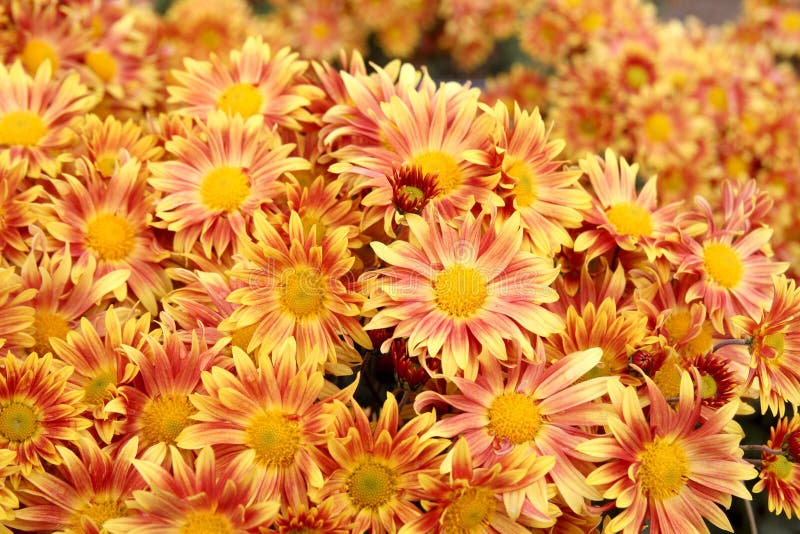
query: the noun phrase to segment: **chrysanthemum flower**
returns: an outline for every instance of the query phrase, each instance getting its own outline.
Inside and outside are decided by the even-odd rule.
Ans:
[[[372,243],[375,254],[390,266],[380,272],[376,282],[378,289],[371,306],[380,310],[367,325],[370,330],[394,327],[393,338],[408,338],[409,353],[413,356],[426,355],[441,358],[443,374],[451,378],[461,369],[469,379],[477,375],[479,353],[502,359],[506,358],[505,340],[518,344],[526,358],[534,358],[530,334],[547,335],[564,329],[560,317],[542,308],[541,303],[557,300],[556,292],[548,287],[558,274],[551,261],[521,249],[522,233],[519,215],[514,214],[507,220],[484,229],[485,218],[467,214],[458,228],[451,227],[429,208],[424,216],[406,215],[413,243],[399,240],[387,245],[377,242]],[[382,350],[388,351],[390,340],[383,343]]]
[[[587,500],[600,500],[600,493],[586,483],[584,471],[591,467],[585,454],[576,453],[574,448],[590,436],[580,428],[603,424],[607,411],[603,405],[593,402],[607,392],[608,376],[578,381],[601,362],[602,351],[598,347],[566,355],[553,364],[521,362],[509,369],[506,377],[497,359],[488,359],[475,381],[457,377],[451,379],[459,390],[458,394],[441,394],[426,390],[419,394],[413,407],[419,412],[432,404],[445,403],[457,409],[459,413],[441,420],[433,427],[432,434],[447,437],[463,436],[469,445],[472,459],[476,465],[484,466],[513,449],[520,449],[526,454],[555,457],[555,464],[549,475],[570,509],[579,513],[585,510]],[[546,510],[539,510],[540,520],[548,516]]]
[[[530,113],[523,111],[515,104],[512,120],[507,106],[499,104],[493,109],[499,128],[497,147],[503,150],[502,177],[498,187],[501,196],[506,202],[506,211],[519,211],[525,233],[532,244],[534,252],[546,256],[552,256],[563,246],[572,246],[572,239],[566,229],[579,227],[583,219],[582,212],[591,208],[591,199],[578,182],[581,176],[580,170],[564,169],[565,162],[556,159],[565,146],[563,140],[548,140],[545,125],[537,109]]]
[[[30,237],[27,228],[37,221],[36,203],[42,194],[43,190],[41,185],[30,185],[24,181],[28,170],[25,160],[10,161],[10,155],[8,151],[0,153],[0,250],[3,258],[16,265],[21,265],[29,249],[26,239]]]
[[[683,372],[681,380],[679,403],[674,410],[668,405],[664,396],[652,381],[645,377],[650,404],[649,413],[645,415],[635,388],[609,381],[609,394],[617,413],[608,419],[609,436],[594,439],[578,446],[578,451],[605,462],[588,476],[587,481],[599,487],[605,499],[612,499],[621,511],[602,528],[611,532],[639,533],[647,520],[652,531],[666,533],[709,532],[704,519],[720,528],[733,532],[730,522],[717,505],[729,508],[733,496],[750,499],[750,495],[742,481],[756,477],[756,470],[743,459],[740,447],[741,434],[725,431],[737,411],[738,400],[727,404],[704,419],[700,416],[701,403],[688,372]]]
[[[241,46],[247,36],[253,33],[250,22],[254,16],[250,4],[245,0],[220,0],[199,5],[191,0],[177,0],[172,2],[164,15],[165,31],[169,42],[175,46],[176,50],[174,55],[176,59],[188,57],[206,59],[211,53],[226,54],[231,50]]]
[[[441,461],[440,453],[451,444],[448,440],[432,438],[428,432],[436,419],[433,413],[422,414],[404,423],[399,418],[397,402],[391,392],[383,405],[376,423],[371,424],[366,414],[357,404],[353,404],[352,412],[342,417],[346,420],[337,424],[347,429],[346,434],[328,441],[328,452],[336,464],[335,470],[327,477],[319,495],[320,500],[330,496],[337,502],[343,502],[343,514],[351,516],[352,531],[377,533],[396,532],[399,527],[417,518],[421,514],[414,502],[426,496],[418,481],[419,473],[435,474]]]
[[[15,451],[5,448],[0,449],[0,521],[2,521],[2,525],[6,525],[14,518],[15,512],[19,505],[18,493],[11,482],[19,471],[19,465],[16,461],[17,455]],[[3,534],[11,534],[8,530]]]
[[[368,22],[359,20],[358,16],[351,13],[342,13],[351,5],[332,2],[307,1],[285,3],[282,20],[287,26],[286,30],[291,36],[290,44],[299,50],[303,57],[328,60],[335,59],[340,50],[366,50],[367,31],[364,27]]]
[[[283,173],[309,168],[308,162],[299,157],[288,157],[295,145],[283,144],[277,133],[265,130],[262,117],[258,115],[244,119],[238,116],[228,117],[223,113],[211,112],[204,123],[188,137],[175,137],[166,144],[167,151],[176,159],[149,165],[154,176],[148,181],[157,190],[165,194],[157,206],[157,214],[168,230],[175,232],[175,250],[188,253],[199,240],[206,256],[221,255],[236,241],[236,236],[246,234],[254,213],[283,192],[284,185],[279,181]]]
[[[420,474],[419,482],[426,494],[421,503],[425,513],[401,528],[399,534],[409,534],[421,532],[484,532],[488,534],[522,534],[530,532],[529,528],[511,518],[505,508],[502,497],[507,493],[521,490],[541,479],[554,464],[553,458],[511,453],[502,458],[502,463],[498,463],[489,468],[474,467],[467,441],[461,437],[453,448],[451,470],[446,478]]]
[[[121,423],[116,415],[105,411],[106,404],[118,395],[119,387],[131,383],[139,369],[129,360],[125,352],[120,349],[123,344],[141,350],[144,344],[144,336],[149,332],[150,320],[149,314],[122,322],[117,310],[109,307],[101,324],[95,327],[88,319],[82,317],[79,327],[67,334],[66,339],[52,338],[51,343],[55,355],[65,364],[73,367],[74,371],[69,380],[70,384],[84,391],[83,401],[94,422],[94,428],[101,440],[106,443],[110,443],[115,434],[119,432]]]
[[[290,216],[288,241],[269,224],[264,212],[256,212],[253,233],[256,242],[242,240],[240,244],[241,261],[234,266],[230,276],[247,282],[246,286],[235,289],[228,297],[229,302],[241,305],[220,325],[220,329],[239,330],[257,324],[247,350],[252,351],[257,347],[268,353],[286,339],[294,336],[302,359],[313,353],[321,359],[317,364],[333,358],[337,346],[351,345],[351,339],[364,347],[372,347],[369,338],[358,320],[363,297],[353,290],[352,283],[346,279],[354,261],[347,248],[347,227],[341,227],[331,232],[318,244],[316,231],[305,232],[300,217],[294,211]]]
[[[611,149],[606,149],[604,160],[597,156],[590,156],[580,161],[580,166],[587,175],[594,193],[592,210],[585,216],[585,222],[594,227],[583,232],[575,239],[575,251],[587,251],[588,259],[607,253],[617,247],[626,251],[642,250],[650,262],[661,255],[661,243],[674,232],[673,223],[679,205],[671,204],[659,208],[656,196],[656,177],[650,178],[638,193],[636,183],[638,164],[630,164],[622,157],[618,158]]]
[[[302,532],[315,532],[329,534],[348,534],[352,532],[350,516],[342,513],[345,504],[341,502],[335,504],[332,496],[318,504],[311,503],[297,507],[289,507],[284,504],[271,529],[261,528],[260,533],[295,534]]]
[[[81,179],[64,174],[51,182],[57,194],[51,195],[52,215],[46,226],[48,232],[67,249],[60,249],[65,253],[71,253],[75,259],[71,274],[74,278],[89,272],[97,279],[120,268],[131,272],[126,285],[142,305],[152,314],[157,314],[157,301],[171,289],[171,284],[160,262],[169,256],[169,252],[159,245],[149,224],[152,217],[153,194],[148,193],[141,162],[132,159],[122,163],[109,179],[104,179],[85,164],[79,166],[88,174]],[[124,298],[125,290],[120,290],[115,296]]]
[[[69,148],[72,144],[74,134],[68,126],[72,119],[88,112],[94,107],[96,100],[79,81],[79,75],[73,72],[62,79],[53,79],[49,61],[45,61],[33,76],[26,73],[18,61],[9,67],[0,65],[0,150],[9,152],[12,160],[23,159],[28,162],[28,177],[37,178],[43,173],[53,177],[58,173],[61,163],[72,158]]]
[[[211,447],[206,447],[200,452],[193,466],[185,460],[174,445],[171,449],[171,473],[156,463],[143,460],[133,460],[134,465],[151,489],[134,491],[132,501],[128,501],[128,507],[139,514],[108,520],[104,525],[109,534],[144,534],[155,532],[166,534],[182,534],[198,532],[216,532],[220,533],[253,532],[257,527],[270,523],[279,508],[279,503],[256,499],[255,487],[246,478],[232,475],[230,470],[220,466]]]
[[[18,510],[11,526],[23,531],[60,531],[99,534],[105,532],[102,528],[105,521],[130,514],[126,501],[132,497],[133,491],[145,489],[147,485],[131,463],[136,457],[138,444],[135,437],[112,454],[100,448],[91,437],[78,441],[78,455],[66,447],[57,447],[58,453],[63,461],[56,471],[57,475],[49,472],[35,472],[26,477],[27,484],[21,488],[20,495],[24,508]]]
[[[178,447],[197,450],[212,444],[220,462],[230,467],[231,478],[254,478],[259,499],[278,499],[294,507],[305,505],[309,488],[320,488],[323,483],[322,467],[331,462],[323,448],[329,436],[334,415],[325,409],[334,399],[349,400],[353,387],[319,401],[325,379],[314,362],[314,356],[298,356],[294,340],[290,338],[279,346],[271,357],[259,354],[258,367],[241,349],[233,348],[234,373],[218,367],[202,374],[206,393],[191,396],[191,401],[197,412],[191,417],[197,422],[185,428],[177,439]]]
[[[6,347],[6,351],[10,347],[18,348],[35,344],[31,332],[34,322],[34,308],[29,304],[38,291],[34,288],[23,289],[23,283],[22,279],[13,267],[0,268],[0,317],[0,348]]]
[[[762,414],[768,409],[778,415],[783,415],[787,401],[796,407],[800,402],[800,331],[796,326],[800,316],[800,290],[794,281],[783,275],[773,277],[773,298],[762,309],[761,316],[757,321],[750,317],[740,316],[734,317],[731,321],[737,334],[751,337],[748,385],[754,378],[758,379],[760,401]]]
[[[73,369],[67,367],[53,369],[52,355],[39,356],[35,353],[30,353],[22,361],[9,352],[2,361],[2,371],[0,375],[0,447],[16,451],[16,461],[24,475],[44,469],[43,461],[57,465],[61,463],[61,457],[56,453],[55,444],[77,441],[83,431],[92,424],[80,415],[84,407],[80,403],[83,391],[68,388],[67,381]]]
[[[27,331],[31,338],[26,338],[21,346],[6,345],[10,350],[29,349],[43,355],[52,351],[51,338],[65,339],[68,332],[77,325],[80,319],[94,311],[111,295],[123,288],[130,273],[126,270],[116,270],[96,279],[92,271],[85,271],[75,277],[72,272],[72,257],[68,254],[57,254],[53,256],[43,253],[40,258],[34,249],[26,259],[21,270],[23,285],[23,292],[30,289],[39,289],[29,304],[34,310],[34,320],[32,328]]]
[[[768,505],[770,512],[777,514],[785,513],[790,520],[793,514],[800,517],[800,417],[795,416],[790,419],[786,418],[780,419],[775,426],[770,429],[770,438],[767,442],[766,446],[771,449],[783,450],[783,454],[778,455],[762,451],[762,468],[759,474],[759,479],[753,488],[753,493],[762,493],[766,488],[768,495]]]
[[[263,115],[263,122],[268,128],[276,125],[291,129],[300,129],[300,121],[308,121],[311,117],[306,107],[313,99],[321,97],[322,93],[317,87],[303,82],[303,76],[309,63],[297,59],[298,55],[285,48],[273,55],[269,45],[263,42],[260,37],[249,37],[240,50],[231,50],[229,61],[212,54],[209,61],[184,60],[185,71],[173,71],[172,74],[179,84],[168,87],[170,95],[169,102],[177,107],[178,113],[191,115],[204,119],[217,109],[232,117],[238,113],[245,119],[255,115]]]
[[[190,417],[197,412],[189,400],[189,396],[201,388],[201,373],[217,363],[218,347],[209,348],[198,334],[194,333],[190,343],[184,343],[177,334],[163,330],[159,340],[154,332],[144,338],[145,344],[141,348],[125,345],[121,347],[130,362],[139,369],[138,379],[117,389],[118,395],[106,404],[105,411],[125,418],[119,432],[122,438],[113,442],[118,446],[134,436],[138,436],[142,458],[159,463],[166,461],[169,446],[174,445],[181,431],[192,423]]]

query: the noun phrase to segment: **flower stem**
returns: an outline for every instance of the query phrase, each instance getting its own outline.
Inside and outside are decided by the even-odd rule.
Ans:
[[[754,512],[752,504],[752,501],[743,499],[745,506],[746,514],[748,519],[749,527],[751,534],[758,534],[758,530]]]
[[[782,455],[783,451],[778,449],[774,449],[770,448],[765,445],[744,444],[739,447],[744,451],[752,451],[765,452],[769,454],[778,455]]]
[[[752,338],[747,338],[745,339],[727,339],[719,342],[712,347],[712,352],[716,352],[719,349],[725,346],[732,345],[739,345],[750,346],[752,343]]]

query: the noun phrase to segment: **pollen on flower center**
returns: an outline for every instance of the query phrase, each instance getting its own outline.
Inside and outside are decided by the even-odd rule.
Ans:
[[[537,185],[536,176],[529,164],[522,160],[516,159],[506,172],[510,177],[514,178],[516,182],[513,189],[513,193],[515,196],[516,205],[521,208],[528,207],[532,205],[537,199]]]
[[[646,68],[641,65],[633,64],[628,67],[625,72],[625,79],[629,87],[633,89],[638,89],[650,81],[650,74]]]
[[[689,463],[683,446],[677,442],[668,442],[656,437],[652,442],[645,446],[644,452],[640,454],[641,465],[638,475],[638,479],[644,492],[652,499],[664,500],[677,495],[687,482],[689,473]]]
[[[763,337],[762,342],[765,345],[769,346],[775,350],[775,359],[779,359],[783,355],[785,348],[785,334],[782,332],[774,332],[776,333],[769,334]]]
[[[97,526],[101,526],[106,520],[122,517],[128,515],[128,509],[124,502],[116,500],[100,500],[95,502],[91,502],[81,509],[80,513],[73,523],[75,527],[80,527],[81,518],[85,516],[91,519]],[[82,531],[81,527],[76,530]]]
[[[324,40],[330,35],[331,29],[329,25],[323,21],[318,21],[313,23],[310,30],[311,36],[316,40]]]
[[[260,113],[264,100],[263,96],[257,87],[251,84],[243,83],[237,83],[224,90],[220,96],[217,102],[218,109],[232,116],[238,113],[245,119],[256,114]]]
[[[301,432],[300,425],[296,420],[292,420],[284,413],[277,411],[267,411],[255,416],[251,421],[246,430],[245,444],[256,452],[256,458],[262,465],[284,467],[293,462],[300,445]]]
[[[485,522],[490,520],[495,511],[496,505],[496,500],[492,492],[485,488],[479,487],[477,488],[465,488],[453,502],[447,506],[442,518],[443,532],[466,533],[471,532]]]
[[[645,134],[650,141],[656,143],[663,142],[670,138],[673,130],[673,124],[671,118],[663,112],[654,112],[647,117],[644,127]]]
[[[87,248],[91,249],[99,259],[107,261],[115,261],[127,258],[134,248],[136,233],[132,225],[124,218],[118,215],[107,213],[100,213],[87,222],[85,234],[85,241]]]
[[[717,383],[715,379],[712,375],[705,374],[701,376],[701,395],[703,399],[711,398],[716,396],[718,389]]]
[[[324,301],[326,292],[323,279],[318,272],[310,268],[289,268],[282,272],[280,286],[280,301],[284,309],[292,313],[298,318],[319,314],[324,308]]]
[[[86,53],[84,59],[86,64],[102,81],[107,83],[115,78],[118,69],[117,62],[113,56],[107,50],[93,50]]]
[[[534,400],[528,396],[517,392],[512,392],[498,396],[493,402],[488,412],[489,424],[489,432],[499,438],[504,438],[515,444],[525,443],[534,439],[541,426],[541,414]]]
[[[0,144],[8,146],[36,146],[42,137],[47,133],[47,129],[43,120],[37,113],[26,110],[14,111],[6,113],[0,120]]]
[[[794,9],[790,9],[785,12],[781,18],[780,22],[780,26],[783,31],[789,33],[795,33],[800,31],[800,10]]]
[[[710,104],[718,111],[723,112],[728,109],[728,98],[727,93],[724,88],[717,86],[713,86],[708,92],[707,97]]]
[[[50,61],[52,71],[56,71],[60,64],[55,48],[45,41],[38,39],[31,39],[26,44],[21,54],[21,60],[24,67],[30,74],[34,74],[42,63],[46,60]]]
[[[631,202],[622,202],[612,205],[606,212],[609,221],[613,226],[616,232],[622,235],[630,235],[638,237],[642,236],[647,237],[652,236],[653,224],[651,215],[647,210],[640,206]]]
[[[347,479],[346,488],[348,495],[355,506],[359,508],[377,508],[385,504],[393,497],[397,490],[397,477],[388,467],[374,460],[369,460],[354,469]]]
[[[190,417],[197,412],[186,395],[164,395],[153,400],[145,407],[141,419],[143,437],[150,443],[161,443],[174,444],[177,437],[185,427],[191,423]]]
[[[200,191],[202,203],[212,210],[232,212],[240,208],[251,192],[249,178],[239,167],[221,167],[211,170],[203,179]]]
[[[68,322],[58,313],[44,310],[42,311],[37,311],[34,318],[34,331],[33,336],[35,343],[32,349],[40,355],[53,351],[50,342],[50,338],[53,337],[60,339],[65,339],[67,334],[70,330]]]
[[[116,384],[116,380],[117,374],[115,370],[111,369],[99,373],[84,386],[84,401],[91,406],[99,405],[112,397],[112,389]]]
[[[737,253],[731,246],[724,243],[709,243],[704,246],[703,257],[703,264],[710,279],[727,289],[730,289],[736,286],[741,280],[744,270],[743,264]]]
[[[408,164],[419,166],[423,175],[427,174],[436,175],[436,182],[440,192],[438,196],[445,196],[461,185],[463,179],[461,170],[455,159],[450,155],[441,151],[430,151],[417,154]]]
[[[198,512],[191,512],[187,515],[184,523],[180,528],[180,534],[233,534],[234,530],[231,525],[230,520],[223,516],[211,511],[202,511]]]
[[[0,432],[7,441],[14,442],[22,442],[32,437],[39,427],[37,413],[35,409],[26,403],[18,402],[13,402],[0,408]]]
[[[436,306],[449,315],[453,317],[465,318],[474,315],[484,303],[488,294],[486,283],[481,273],[472,267],[456,264],[440,272],[436,277],[433,284]]]
[[[198,41],[206,50],[213,51],[219,48],[222,42],[222,38],[218,31],[211,29],[205,29],[200,32],[198,37]]]
[[[793,464],[783,455],[779,455],[775,457],[774,461],[767,463],[763,466],[763,470],[774,473],[777,478],[781,480],[787,480],[792,476],[793,468]]]

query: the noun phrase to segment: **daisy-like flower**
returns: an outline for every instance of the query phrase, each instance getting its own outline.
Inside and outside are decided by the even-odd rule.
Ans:
[[[153,176],[148,182],[165,196],[157,204],[157,214],[168,230],[175,232],[174,244],[176,250],[188,253],[199,240],[207,257],[212,257],[212,251],[221,256],[236,239],[236,235],[245,235],[254,213],[283,192],[284,186],[279,180],[283,173],[310,168],[307,161],[297,157],[288,157],[295,145],[282,143],[277,133],[264,129],[263,118],[258,115],[247,118],[227,116],[223,113],[213,112],[207,116],[207,121],[199,124],[199,131],[193,132],[187,137],[178,136],[167,142],[166,148],[175,160],[150,164]]]
[[[356,292],[347,278],[355,260],[347,248],[347,227],[341,227],[331,232],[318,244],[316,231],[305,232],[300,217],[294,212],[290,215],[288,241],[269,223],[264,212],[256,212],[253,233],[255,242],[242,240],[240,244],[241,259],[231,270],[231,276],[247,282],[246,286],[235,289],[228,297],[229,302],[240,305],[219,327],[224,330],[239,330],[257,324],[247,350],[251,352],[258,347],[268,353],[289,337],[295,337],[301,359],[313,354],[322,359],[316,364],[322,364],[329,359],[335,360],[336,346],[351,346],[353,341],[364,347],[371,347],[370,340],[359,321],[363,297]]]
[[[800,402],[800,331],[795,327],[800,317],[800,290],[795,281],[783,275],[773,277],[773,297],[762,310],[761,317],[757,320],[743,316],[734,317],[731,321],[737,334],[751,337],[748,385],[754,378],[758,379],[760,401],[762,414],[768,409],[777,415],[783,415],[787,401],[796,407]]]
[[[537,109],[530,113],[523,111],[515,104],[512,118],[507,107],[501,103],[494,106],[494,111],[499,127],[497,147],[503,150],[502,177],[498,187],[501,196],[506,202],[505,211],[519,211],[526,236],[530,241],[534,252],[546,256],[553,256],[563,246],[572,246],[573,242],[566,229],[579,227],[583,219],[583,212],[591,208],[591,199],[579,183],[581,171],[563,168],[566,162],[556,159],[564,147],[564,140],[548,140],[545,125]]]
[[[72,385],[84,391],[83,401],[94,422],[94,428],[101,441],[109,443],[119,431],[121,423],[118,417],[105,411],[105,405],[118,395],[119,387],[131,383],[138,372],[138,368],[129,360],[125,352],[119,348],[124,344],[140,350],[144,344],[144,336],[149,332],[150,318],[147,314],[121,322],[117,311],[109,307],[101,325],[95,326],[87,318],[82,318],[79,327],[67,334],[66,339],[52,338],[51,343],[55,354],[60,360],[75,369],[68,382]]]
[[[105,411],[125,418],[119,432],[122,438],[114,442],[116,446],[138,435],[142,458],[160,463],[167,459],[168,447],[176,443],[176,439],[182,430],[193,422],[189,418],[197,412],[189,400],[189,396],[201,388],[201,373],[217,363],[218,352],[217,347],[208,347],[203,339],[195,332],[190,343],[184,343],[177,334],[162,329],[161,340],[153,333],[144,338],[145,344],[141,349],[126,345],[121,347],[130,362],[140,370],[135,382],[119,387],[116,396],[106,404]]]
[[[19,506],[18,492],[11,483],[11,477],[15,477],[19,471],[19,465],[16,461],[17,455],[15,451],[8,449],[0,449],[0,520],[3,526],[7,524],[15,517],[15,512]],[[11,534],[8,530],[3,534]],[[6,485],[7,480],[10,482]]]
[[[21,489],[20,494],[24,508],[18,510],[11,526],[23,531],[53,531],[80,532],[90,534],[102,534],[103,525],[107,520],[125,516],[130,513],[126,504],[135,490],[142,490],[146,488],[145,482],[133,466],[132,462],[136,457],[138,444],[135,437],[112,454],[100,448],[92,438],[85,438],[78,442],[78,455],[66,447],[58,446],[57,450],[62,460],[55,474],[47,472],[35,472],[26,477],[27,484]]]
[[[159,245],[149,224],[152,217],[152,195],[148,193],[141,162],[131,159],[125,162],[107,179],[98,176],[93,167],[80,165],[87,174],[81,179],[65,174],[51,182],[57,194],[51,195],[52,215],[46,226],[48,232],[65,247],[62,251],[75,257],[72,273],[73,278],[89,272],[97,279],[120,268],[131,272],[126,284],[133,294],[151,314],[157,313],[157,301],[171,289],[171,284],[160,262],[169,256],[169,252]],[[116,295],[121,301],[126,292],[121,288]]]
[[[418,413],[431,405],[447,404],[457,409],[457,414],[440,420],[431,431],[433,435],[448,437],[463,436],[469,445],[471,456],[476,465],[485,466],[513,449],[521,449],[524,453],[555,457],[555,464],[549,474],[567,505],[577,514],[586,510],[586,500],[600,500],[600,493],[586,483],[584,471],[591,467],[585,454],[575,452],[575,447],[588,439],[589,435],[581,427],[604,424],[605,406],[594,401],[607,392],[608,376],[578,381],[601,362],[602,351],[597,347],[565,356],[553,364],[521,362],[508,370],[506,377],[497,359],[488,359],[475,381],[459,377],[451,378],[460,393],[443,395],[432,391],[424,391],[417,396],[414,406]],[[547,507],[539,511],[538,520],[547,520]]]
[[[27,171],[27,166],[24,160],[12,162],[8,151],[0,153],[0,250],[2,257],[17,265],[21,265],[29,249],[25,241],[29,237],[28,226],[34,224],[37,219],[35,204],[42,194],[42,186],[36,184],[32,186],[25,182]]]
[[[342,513],[344,502],[334,503],[332,496],[318,504],[311,503],[294,508],[283,505],[279,515],[275,520],[272,528],[267,529],[262,527],[259,531],[263,533],[272,532],[279,534],[295,534],[305,532],[315,532],[329,534],[347,534],[352,532],[350,516]]]
[[[309,121],[312,117],[306,108],[313,100],[322,96],[320,89],[302,80],[309,63],[297,59],[298,55],[285,48],[273,55],[269,45],[258,36],[248,38],[241,50],[231,50],[229,61],[212,54],[208,61],[199,61],[188,58],[184,60],[185,71],[173,71],[172,75],[180,85],[169,86],[169,102],[177,107],[178,113],[191,115],[204,119],[214,111],[219,110],[231,116],[238,114],[246,119],[254,115],[262,115],[265,126],[270,127],[276,125],[291,129],[300,129],[300,121]]]
[[[343,14],[343,10],[350,8],[350,3],[332,2],[305,1],[287,2],[282,14],[291,36],[291,45],[299,50],[303,57],[328,60],[335,59],[340,50],[365,50],[367,33],[360,18],[351,13]]]
[[[56,453],[55,444],[78,441],[82,432],[92,424],[80,415],[83,407],[80,403],[82,391],[69,388],[67,381],[73,370],[69,367],[54,369],[52,355],[39,356],[35,353],[30,353],[22,361],[9,352],[2,360],[2,370],[0,374],[0,447],[14,451],[16,455],[16,462],[24,475],[43,470],[43,462],[57,465],[61,463],[61,457]]]
[[[191,57],[205,60],[212,53],[226,53],[235,48],[241,46],[246,36],[252,34],[250,21],[253,17],[252,9],[246,0],[219,0],[215,2],[199,5],[191,0],[178,0],[171,2],[164,16],[165,28],[168,39],[176,48],[175,58]]]
[[[756,476],[756,470],[743,459],[740,447],[741,434],[726,431],[738,407],[738,400],[727,404],[704,419],[700,416],[701,400],[688,372],[682,372],[679,401],[676,410],[670,407],[661,391],[649,378],[645,377],[650,405],[646,416],[635,388],[609,381],[609,394],[616,413],[608,418],[607,424],[610,434],[606,437],[596,438],[578,446],[578,451],[591,456],[604,463],[588,476],[587,481],[600,489],[604,498],[614,500],[620,512],[602,528],[611,532],[639,533],[647,520],[652,531],[666,533],[709,532],[704,519],[720,528],[733,532],[731,524],[718,505],[729,508],[733,496],[749,500],[751,496],[742,482]]]
[[[793,514],[800,517],[800,417],[795,416],[790,419],[786,418],[780,419],[775,426],[770,429],[770,438],[767,442],[766,447],[773,450],[782,450],[783,454],[778,455],[762,450],[762,468],[759,474],[759,479],[753,488],[753,493],[760,493],[766,490],[768,495],[768,505],[770,512],[777,514],[785,513],[790,520]]]
[[[441,359],[444,376],[452,377],[461,369],[467,378],[474,378],[478,370],[478,356],[483,353],[502,360],[506,358],[505,340],[518,344],[526,358],[534,358],[530,334],[545,336],[563,330],[563,323],[559,317],[543,308],[542,303],[555,301],[558,295],[549,286],[559,273],[551,261],[521,249],[523,233],[518,213],[484,230],[484,218],[467,214],[458,228],[451,227],[429,208],[423,217],[409,214],[406,218],[413,243],[398,240],[388,245],[372,242],[375,254],[390,266],[380,271],[375,283],[378,288],[370,306],[380,310],[366,326],[370,330],[395,327],[392,338],[408,338],[408,349],[412,356],[426,355]],[[390,340],[383,342],[382,351],[388,351]]]
[[[397,402],[392,394],[388,394],[377,421],[372,425],[362,409],[356,404],[339,425],[347,429],[346,435],[328,441],[329,454],[336,464],[335,470],[328,476],[318,498],[332,497],[336,504],[343,503],[343,513],[351,517],[353,531],[379,533],[396,532],[399,527],[417,518],[421,513],[413,502],[425,497],[417,478],[422,473],[436,474],[441,460],[439,454],[450,445],[450,441],[431,437],[428,432],[436,419],[433,413],[422,414],[403,424],[399,418]]]
[[[34,322],[34,308],[29,304],[37,293],[37,289],[30,287],[24,290],[22,279],[13,267],[0,267],[0,317],[0,348],[32,346],[35,342],[31,332]]]
[[[451,468],[447,477],[433,476],[423,473],[419,475],[419,482],[426,494],[421,503],[425,513],[400,529],[399,534],[411,534],[421,532],[484,532],[488,534],[522,534],[530,532],[529,528],[512,519],[506,511],[502,498],[505,493],[518,491],[540,480],[554,464],[554,458],[510,453],[502,458],[502,462],[489,467],[474,467],[467,441],[461,437],[453,448]],[[549,526],[545,523],[537,526]]]
[[[149,491],[139,490],[133,492],[133,500],[128,502],[129,508],[138,514],[107,520],[104,525],[109,534],[145,534],[155,532],[166,534],[183,534],[193,532],[217,532],[221,533],[252,532],[258,527],[270,523],[279,508],[279,503],[256,499],[254,485],[245,478],[232,475],[230,470],[220,466],[211,447],[206,447],[200,452],[193,465],[185,460],[175,447],[171,447],[171,473],[158,464],[144,460],[134,460],[134,465],[149,486]]]
[[[46,60],[32,76],[27,74],[19,61],[10,66],[0,65],[0,150],[9,152],[12,160],[23,159],[28,162],[28,177],[37,178],[43,173],[54,177],[58,172],[62,163],[72,158],[69,148],[73,143],[74,135],[69,125],[73,118],[89,112],[95,106],[96,98],[88,93],[87,88],[81,84],[77,73],[70,74],[61,79],[53,79],[50,62]]]
[[[630,164],[622,157],[618,158],[610,148],[605,151],[605,159],[593,155],[581,160],[579,164],[588,177],[594,193],[591,211],[586,215],[585,222],[593,227],[584,231],[576,238],[574,247],[576,251],[587,251],[587,258],[591,259],[618,248],[627,251],[642,250],[650,262],[660,255],[662,242],[674,232],[672,225],[677,214],[678,204],[672,204],[658,208],[656,194],[656,177],[651,177],[637,194],[636,183],[638,164]]]
[[[324,385],[324,378],[314,362],[314,356],[299,356],[294,340],[290,338],[277,348],[271,357],[260,353],[257,366],[247,354],[234,346],[233,353],[234,367],[233,372],[217,367],[203,373],[202,379],[206,392],[190,397],[196,412],[192,417],[196,422],[182,431],[177,442],[180,448],[199,449],[212,444],[221,463],[230,467],[231,479],[254,478],[259,499],[278,499],[293,507],[306,505],[309,490],[323,486],[323,468],[332,462],[323,448],[329,437],[335,416],[328,409],[334,400],[347,401],[352,394],[355,385],[332,396],[318,401]]]

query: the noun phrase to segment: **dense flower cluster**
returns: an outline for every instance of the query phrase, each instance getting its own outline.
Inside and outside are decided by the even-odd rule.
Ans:
[[[349,19],[337,16],[344,5],[374,22],[387,44],[412,46],[414,34],[395,24],[383,2],[278,3],[272,22],[311,32],[300,53],[265,36],[280,32],[238,2],[174,3],[163,18],[141,2],[9,0],[0,2],[0,350],[0,531],[116,533],[398,533],[653,532],[681,533],[733,528],[726,512],[734,499],[765,491],[771,511],[800,516],[800,420],[795,414],[800,401],[800,290],[776,252],[787,236],[773,231],[777,200],[760,173],[719,175],[675,155],[694,142],[690,93],[673,102],[659,92],[677,82],[683,52],[635,41],[680,35],[681,46],[709,47],[694,27],[673,26],[637,37],[602,23],[614,16],[650,18],[652,12],[634,1],[575,3],[570,24],[605,32],[605,44],[626,42],[638,62],[622,73],[651,98],[619,115],[631,137],[679,133],[676,143],[593,147],[568,134],[584,105],[606,114],[600,93],[559,112],[554,131],[536,108],[496,102],[469,84],[435,81],[425,69],[398,60],[368,66],[358,52],[342,53],[338,66],[308,56]],[[660,192],[655,172],[665,160],[686,171],[686,189],[704,192],[706,178],[720,193],[682,202]],[[548,17],[560,39],[558,2],[543,2],[535,13],[517,14],[512,2],[494,3],[496,14],[471,13],[482,23],[502,26],[503,16]],[[757,411],[781,417],[766,443],[748,443],[735,417]],[[582,40],[551,47],[552,56],[579,54],[570,66],[597,86],[603,75],[579,69],[597,51]],[[421,27],[430,13],[423,2],[396,2],[391,8]],[[735,70],[715,80],[727,90],[766,91],[766,82],[744,84]],[[442,2],[452,17],[467,15],[472,2]],[[775,91],[794,79],[770,76]],[[765,59],[760,73],[784,71]],[[742,146],[764,149],[748,136]],[[708,136],[707,151],[722,142]],[[700,87],[684,77],[686,91]]]

